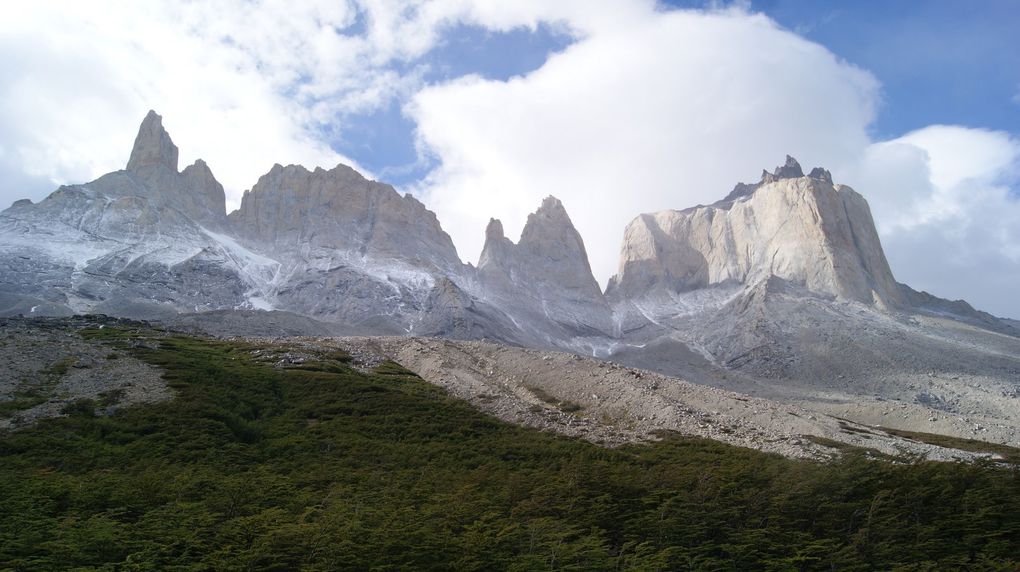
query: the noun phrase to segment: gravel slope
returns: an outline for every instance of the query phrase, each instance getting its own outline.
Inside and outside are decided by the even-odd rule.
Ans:
[[[0,409],[0,430],[13,429],[30,425],[38,420],[60,416],[65,407],[79,399],[92,399],[99,405],[98,414],[109,414],[121,407],[164,400],[172,397],[172,392],[166,385],[160,371],[126,354],[93,341],[84,340],[66,320],[30,320],[0,318]],[[83,321],[75,326],[89,325]]]
[[[972,454],[902,439],[877,429],[793,405],[696,384],[665,375],[577,355],[528,349],[474,341],[458,341],[430,338],[378,337],[374,338],[304,338],[308,345],[344,349],[363,362],[385,357],[398,362],[430,382],[504,420],[607,444],[655,439],[662,430],[703,437],[791,457],[825,458],[834,455],[835,448],[818,444],[825,439],[890,455],[909,454],[942,460],[974,458]]]

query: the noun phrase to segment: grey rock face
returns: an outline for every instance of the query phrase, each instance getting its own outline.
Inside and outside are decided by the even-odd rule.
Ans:
[[[804,177],[795,161],[788,157],[787,165],[764,177],[751,193],[733,198],[725,204],[641,215],[628,226],[623,244],[619,274],[610,282],[615,298],[635,298],[657,289],[679,293],[726,283],[751,285],[774,276],[803,286],[818,295],[894,307],[902,303],[902,292],[888,267],[866,200],[847,186],[835,185],[820,177]]]
[[[798,162],[791,156],[787,154],[785,164],[777,167],[772,173],[763,172],[762,181],[766,183],[784,179],[799,178],[804,176],[803,170]]]
[[[310,171],[298,165],[283,166],[275,165],[252,189],[244,194],[240,208],[229,217],[235,233],[243,239],[285,252],[296,248],[347,252],[359,255],[399,260],[425,267],[446,268],[460,267],[461,263],[451,239],[442,229],[434,213],[410,195],[401,196],[389,185],[368,180],[348,166],[340,165],[328,171],[320,168]]]
[[[812,170],[808,176],[811,178],[821,180],[828,183],[832,184],[833,182],[832,177],[829,171],[820,167],[817,167]]]
[[[192,164],[185,168],[180,177],[182,190],[181,196],[175,201],[179,208],[200,222],[205,222],[218,228],[223,226],[225,222],[225,195],[223,187],[215,178],[210,168],[202,159],[198,159]]]
[[[177,148],[162,127],[161,118],[151,111],[142,122],[127,170],[113,172],[87,184],[63,186],[37,204],[20,200],[0,215],[0,297],[7,301],[8,313],[61,313],[103,311],[119,315],[143,317],[218,307],[245,307],[254,284],[232,241],[222,242],[216,232],[226,224],[223,189],[202,160],[177,173]]]
[[[568,335],[612,335],[611,312],[592,273],[583,242],[560,201],[548,196],[537,211],[529,216],[518,245],[513,243],[503,235],[502,224],[497,220],[491,220],[486,232],[486,241],[478,265],[478,278],[486,296],[519,322],[536,325],[548,322]]]
[[[470,269],[461,262],[449,236],[442,229],[435,215],[410,195],[400,196],[391,186],[369,180],[343,164],[329,170],[275,165],[243,198],[240,209],[229,216],[231,228],[246,246],[281,262],[267,297],[273,307],[343,324],[367,333],[451,334],[459,329],[455,324],[465,305],[449,301],[461,299],[454,280],[470,274]]]
[[[577,333],[608,332],[609,310],[590,271],[581,240],[559,202],[552,198],[532,219],[519,246],[494,239],[483,258],[490,260],[477,271],[461,262],[449,236],[443,231],[435,215],[410,195],[400,196],[391,186],[366,179],[344,164],[330,170],[275,165],[243,198],[240,209],[229,216],[231,228],[246,247],[281,262],[264,299],[273,307],[345,325],[353,331],[368,333],[437,335],[493,339],[517,343],[555,345]],[[553,294],[543,310],[537,294],[544,288]],[[513,283],[526,275],[527,289],[521,292]]]
[[[150,110],[142,122],[133,147],[127,166],[128,171],[138,171],[147,167],[162,166],[176,172],[178,167],[178,149],[163,127],[161,116]]]
[[[195,221],[219,229],[225,224],[225,197],[223,187],[215,178],[206,163],[200,159],[186,168],[182,173],[178,172],[178,149],[162,126],[162,117],[151,110],[141,124],[126,170],[104,176],[90,184],[94,189],[106,195],[144,196],[159,206],[177,209]]]

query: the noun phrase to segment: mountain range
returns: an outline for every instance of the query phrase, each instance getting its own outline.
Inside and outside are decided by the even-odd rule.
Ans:
[[[1020,334],[1013,323],[976,310],[965,302],[943,300],[895,281],[865,199],[850,187],[835,183],[828,171],[817,167],[806,175],[793,157],[753,184],[739,184],[723,199],[710,205],[638,215],[626,228],[618,272],[603,292],[592,274],[583,241],[560,200],[550,196],[529,216],[518,243],[506,238],[499,220],[490,220],[478,265],[464,264],[436,215],[418,200],[341,164],[330,170],[274,165],[243,197],[237,211],[226,214],[224,189],[203,160],[179,170],[178,149],[153,111],[142,122],[126,167],[85,184],[62,186],[38,204],[22,199],[0,213],[0,315],[61,315],[96,313],[196,325],[226,333],[290,333],[435,336],[482,340],[591,355],[754,394],[812,403],[852,417],[861,394],[954,414],[966,410],[1017,427]],[[980,389],[961,391],[961,383],[937,383],[954,375]]]

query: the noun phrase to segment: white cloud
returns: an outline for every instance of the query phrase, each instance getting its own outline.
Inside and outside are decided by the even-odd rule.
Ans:
[[[150,107],[159,111],[181,151],[182,163],[204,157],[227,189],[229,205],[275,162],[328,166],[346,160],[329,147],[330,138],[343,137],[345,119],[401,102],[418,127],[418,147],[440,163],[417,188],[469,261],[477,259],[488,217],[499,216],[512,236],[548,193],[561,197],[585,239],[596,275],[603,283],[614,270],[624,225],[638,213],[712,202],[792,153],[806,168],[822,165],[870,198],[894,272],[901,281],[1003,314],[1020,316],[1014,289],[1020,281],[1020,238],[1010,223],[1017,220],[1017,140],[1001,133],[937,126],[882,143],[867,136],[881,89],[874,77],[745,7],[699,12],[668,11],[651,0],[521,0],[516,2],[363,0],[302,2],[229,0],[212,3],[110,1],[106,3],[24,3],[8,7],[0,24],[0,203],[27,196],[40,199],[58,183],[85,181],[125,165],[137,122]],[[460,24],[499,30],[545,25],[574,36],[576,42],[528,75],[499,82],[469,75],[440,85],[424,85],[422,58]]]
[[[1015,224],[1020,218],[1020,201],[1012,192],[1020,174],[1020,141],[1001,132],[942,125],[924,128],[894,140],[871,145],[852,175],[858,188],[869,198],[892,267],[899,280],[944,297],[966,299],[980,308],[1001,315],[1020,317],[1020,304],[1015,296],[1016,285],[1020,283],[1020,228]]]
[[[476,260],[489,216],[500,217],[511,235],[520,231],[526,217],[548,193],[561,198],[586,241],[594,272],[603,283],[614,272],[624,226],[638,213],[711,202],[725,195],[738,180],[756,181],[762,167],[781,163],[786,152],[795,155],[807,165],[840,165],[862,151],[869,142],[865,129],[872,118],[878,84],[869,74],[842,62],[823,49],[779,28],[766,18],[737,11],[648,13],[594,34],[552,57],[539,71],[506,82],[470,77],[419,91],[408,110],[417,123],[422,145],[443,161],[422,189],[465,257]]]
[[[4,105],[0,114],[3,142],[24,173],[50,182],[49,188],[27,189],[38,198],[58,183],[85,181],[125,165],[137,126],[149,107],[158,111],[181,150],[182,165],[202,156],[237,201],[238,195],[275,162],[334,164],[343,159],[315,134],[315,114],[285,94],[284,88],[306,71],[294,53],[321,39],[324,30],[350,22],[350,13],[302,3],[303,13],[280,6],[274,11],[248,13],[245,2],[206,4],[115,2],[101,9],[91,3],[69,2],[11,6],[0,24],[0,57],[5,77],[0,92]],[[25,196],[26,189],[4,187],[0,189],[7,200]]]

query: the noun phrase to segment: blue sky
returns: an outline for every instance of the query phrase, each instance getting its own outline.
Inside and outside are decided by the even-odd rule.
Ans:
[[[330,167],[344,162],[416,196],[436,213],[466,262],[477,261],[489,217],[499,218],[512,239],[547,194],[561,198],[586,243],[594,273],[603,285],[615,271],[624,227],[637,214],[713,201],[792,154],[808,169],[821,165],[868,198],[894,274],[903,282],[947,298],[963,298],[994,313],[1020,317],[1020,198],[1020,4],[1014,0],[858,2],[779,0],[728,2],[629,0],[309,0],[299,3],[259,0],[182,3],[175,0],[64,2],[14,3],[0,22],[0,200],[42,199],[59,184],[84,182],[124,166],[139,120],[154,108],[180,148],[182,166],[203,157],[226,189],[228,209],[275,163]]]
[[[750,2],[750,10],[764,13],[782,26],[831,50],[834,54],[871,72],[882,84],[880,104],[870,130],[876,139],[890,139],[933,124],[959,124],[1020,134],[1020,6],[1015,0],[897,2],[862,0],[849,3],[812,0],[759,0]],[[567,47],[574,39],[550,26],[497,32],[466,24],[447,31],[442,41],[422,59],[428,68],[423,77],[427,82],[439,82],[471,74],[502,81],[540,68],[548,56]],[[368,115],[351,116],[345,124],[344,136],[331,140],[333,147],[394,184],[410,184],[424,176],[434,165],[427,157],[420,157],[414,143],[415,123],[403,115],[400,102],[393,102],[383,109]],[[662,9],[700,9],[713,3],[698,0],[662,2]]]
[[[869,70],[882,82],[883,101],[874,128],[876,136],[887,139],[934,123],[956,124],[1020,132],[1020,4],[1013,0],[962,1],[958,0],[828,2],[805,0],[759,0],[751,3],[753,9],[762,11],[782,25],[827,48],[850,62]]]
[[[488,30],[480,26],[462,25],[447,31],[443,39],[419,63],[424,66],[423,80],[430,83],[447,81],[468,75],[478,75],[488,79],[504,81],[516,76],[524,75],[540,67],[550,54],[562,50],[572,42],[572,37],[545,25],[539,25],[533,30],[519,28],[502,32]],[[393,101],[383,108],[367,115],[353,115],[345,122],[342,136],[332,138],[331,145],[339,152],[354,159],[381,178],[395,185],[411,184],[425,176],[435,166],[428,156],[419,156],[414,137],[415,123],[403,114],[401,101]]]

